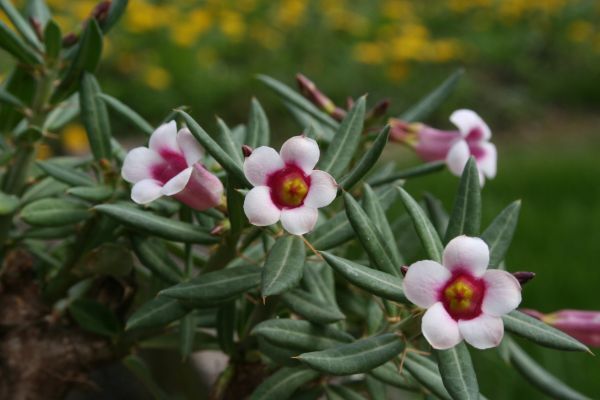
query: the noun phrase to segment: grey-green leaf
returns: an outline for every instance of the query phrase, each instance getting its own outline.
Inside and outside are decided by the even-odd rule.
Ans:
[[[302,277],[304,263],[306,254],[303,241],[301,237],[294,235],[289,235],[278,238],[267,256],[262,273],[262,282],[261,291],[263,297],[275,295],[296,286]]]
[[[330,385],[325,387],[325,391],[327,396],[327,400],[366,400],[366,398],[349,388],[344,386],[338,385]]]
[[[347,191],[351,190],[371,169],[379,159],[388,141],[390,128],[387,124],[378,135],[371,146],[364,154],[348,174],[347,174],[339,181],[339,185]]]
[[[402,389],[414,391],[419,389],[419,385],[406,369],[403,369],[401,373],[397,366],[391,361],[390,361],[370,371],[370,375],[385,383]]]
[[[170,258],[162,241],[155,238],[144,238],[140,236],[133,235],[131,239],[134,250],[141,263],[158,277],[168,283],[173,284],[179,283],[183,278],[183,270]]]
[[[291,397],[294,392],[303,385],[319,376],[319,373],[310,369],[303,367],[297,367],[291,368],[287,367],[281,369],[262,382],[252,394],[249,400],[285,400]]]
[[[423,176],[443,170],[446,165],[444,161],[435,161],[404,170],[382,176],[377,176],[367,180],[369,184],[374,187],[378,187],[395,181],[400,180]]]
[[[479,172],[475,160],[472,156],[468,161],[463,171],[452,211],[450,216],[444,242],[448,243],[452,239],[461,235],[465,235],[474,237],[479,235],[481,219],[481,187],[479,181]]]
[[[7,26],[4,22],[0,21],[0,48],[11,54],[19,61],[30,65],[41,64],[42,60],[28,45]],[[7,0],[3,0],[3,2],[11,3]]]
[[[146,120],[130,107],[116,98],[106,94],[100,93],[98,95],[100,99],[106,103],[109,107],[142,132],[149,136],[153,133],[154,129]]]
[[[281,299],[291,310],[309,320],[316,323],[323,324],[329,324],[344,319],[345,315],[338,309],[337,305],[332,305],[318,298],[311,293],[300,289],[293,289],[282,293]]]
[[[435,351],[437,356],[439,369],[444,385],[447,390],[455,400],[475,400],[479,398],[479,389],[477,379],[469,352],[463,341],[454,347],[446,350],[439,350]]]
[[[68,225],[78,223],[92,216],[85,206],[68,200],[62,199],[45,198],[31,203],[24,207],[21,211],[21,216],[24,221],[31,225],[38,226],[43,226],[50,227]]]
[[[144,304],[129,317],[126,326],[126,330],[137,329],[146,329],[160,327],[168,324],[181,318],[190,311],[178,301],[168,297],[160,296],[151,300]]]
[[[102,202],[109,199],[113,194],[113,190],[111,187],[104,185],[99,185],[97,186],[81,186],[73,187],[67,190],[67,194],[88,201],[97,203]]]
[[[85,330],[94,333],[105,336],[113,337],[119,333],[121,329],[120,322],[112,311],[104,305],[93,300],[80,298],[72,302],[68,308],[71,315],[77,322],[80,327]]]
[[[251,106],[249,120],[247,128],[246,144],[253,148],[264,145],[268,145],[270,141],[270,136],[269,123],[266,115],[262,107],[257,99],[253,98],[251,102]]]
[[[445,388],[437,366],[434,362],[421,355],[408,352],[404,362],[404,366],[416,380],[438,397],[444,400],[453,400]]]
[[[19,198],[14,195],[10,195],[0,191],[0,216],[10,215],[18,209],[19,205]]]
[[[510,204],[498,215],[481,235],[482,239],[487,243],[490,249],[490,267],[498,267],[504,258],[509,248],[516,229],[521,205],[521,201],[517,200]]]
[[[92,152],[96,160],[106,159],[110,159],[112,154],[111,147],[111,133],[107,110],[105,103],[97,96],[102,92],[96,79],[91,73],[85,72],[81,80],[80,95],[81,116],[84,124]]]
[[[94,182],[89,176],[82,172],[70,167],[49,161],[38,161],[36,164],[40,169],[50,176],[61,182],[65,183],[70,186],[93,186]]]
[[[217,121],[218,133],[217,131],[216,141],[231,158],[235,161],[237,161],[241,166],[244,161],[240,146],[236,142],[232,132],[227,125],[222,119],[217,117]]]

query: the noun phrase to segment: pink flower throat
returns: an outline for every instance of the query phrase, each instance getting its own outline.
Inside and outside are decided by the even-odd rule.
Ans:
[[[162,150],[159,154],[163,159],[162,163],[154,165],[151,170],[152,177],[164,184],[166,183],[182,171],[188,167],[185,157],[180,153],[169,150]]]
[[[305,174],[300,168],[292,164],[287,164],[285,167],[269,175],[267,179],[267,185],[270,189],[270,193],[272,201],[278,208],[283,209],[295,208],[303,205],[305,199],[308,193],[310,186],[310,177]]]
[[[443,304],[446,310],[454,320],[469,320],[475,318],[481,314],[481,307],[485,292],[485,284],[483,280],[472,276],[472,275],[461,270],[457,270],[453,274],[451,279],[442,288],[439,293],[439,299]]]

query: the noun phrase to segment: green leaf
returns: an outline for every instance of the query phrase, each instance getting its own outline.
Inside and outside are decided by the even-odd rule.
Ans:
[[[257,338],[258,347],[259,351],[266,357],[275,363],[283,366],[294,367],[300,365],[300,362],[294,358],[300,353],[300,351],[282,347],[277,345],[273,343],[261,336]]]
[[[371,400],[387,400],[387,388],[385,384],[381,381],[371,376],[367,375],[365,381],[369,395]]]
[[[481,187],[479,181],[479,172],[474,158],[470,157],[464,169],[461,177],[458,191],[450,217],[445,237],[446,244],[452,239],[458,236],[463,235],[474,237],[479,235],[481,219]]]
[[[181,110],[177,110],[176,113],[182,116],[191,132],[194,136],[212,157],[231,175],[240,182],[247,186],[250,186],[239,163],[229,156],[213,138],[209,136],[207,132],[188,114]]]
[[[400,197],[406,208],[413,222],[415,228],[423,246],[425,249],[428,256],[434,261],[441,262],[442,258],[443,246],[441,241],[434,227],[419,204],[401,187],[397,187],[400,193]]]
[[[163,290],[158,294],[178,299],[197,302],[216,302],[228,299],[243,293],[256,287],[260,282],[260,278],[261,268],[251,265],[244,266],[219,270],[203,274],[187,282],[182,283]]]
[[[295,391],[303,385],[318,377],[319,373],[304,367],[296,367],[294,368],[282,368],[268,378],[258,386],[251,396],[249,400],[284,400],[290,398]]]
[[[355,235],[354,231],[348,219],[346,212],[340,211],[333,216],[332,218],[317,226],[317,228],[306,236],[307,240],[311,243],[312,246],[319,250],[328,250],[353,239]]]
[[[21,205],[27,204],[33,201],[54,196],[65,192],[68,188],[68,186],[50,177],[46,177],[40,181],[35,183],[27,189],[21,198]]]
[[[434,161],[394,173],[382,176],[373,177],[372,179],[368,179],[369,184],[374,187],[378,187],[395,181],[400,180],[418,177],[426,175],[443,170],[446,165],[444,161]]]
[[[154,129],[147,121],[130,107],[116,98],[111,96],[104,93],[99,93],[97,96],[113,110],[131,124],[145,134],[149,136],[153,133]]]
[[[310,321],[321,324],[329,324],[344,319],[345,315],[337,308],[337,305],[333,306],[327,302],[319,299],[309,292],[298,289],[293,289],[287,291],[282,294],[281,299],[291,310],[309,320]]]
[[[282,99],[313,117],[318,121],[333,129],[337,129],[338,125],[337,121],[336,121],[328,115],[320,110],[309,101],[286,85],[277,80],[265,75],[259,75],[256,77],[281,97]]]
[[[41,51],[42,47],[40,42],[36,34],[31,25],[27,19],[23,17],[10,0],[0,0],[0,9],[2,9],[8,17],[16,29],[30,46],[37,51]]]
[[[306,136],[319,141],[330,142],[334,135],[335,134],[334,129],[326,125],[322,124],[310,115],[291,103],[284,101],[284,106],[289,110],[293,117],[303,130]]]
[[[587,346],[563,332],[550,326],[543,322],[537,319],[515,310],[503,316],[502,317],[504,324],[506,330],[532,341],[540,345],[560,350],[573,351],[581,351],[590,352]]]
[[[340,344],[353,342],[354,338],[345,332],[330,326],[315,325],[308,321],[288,319],[271,319],[260,323],[254,327],[252,334],[260,336],[272,343],[281,347],[306,352],[306,351],[323,350]]]
[[[404,303],[407,301],[403,292],[402,279],[396,276],[367,267],[323,251],[321,254],[332,268],[333,268],[346,279],[357,286],[371,293],[384,298]]]
[[[71,195],[78,198],[92,202],[99,203],[107,200],[112,197],[113,193],[114,193],[112,188],[108,186],[102,185],[96,186],[81,186],[73,187],[67,190],[67,194]]]
[[[350,191],[354,186],[357,183],[366,176],[379,159],[388,141],[390,129],[389,125],[386,125],[377,136],[372,145],[364,154],[348,174],[347,174],[339,181],[339,185],[347,191]]]
[[[38,239],[63,239],[68,236],[75,234],[76,230],[74,226],[70,225],[69,226],[53,227],[32,228],[23,233],[23,238]]]
[[[425,193],[424,196],[425,204],[427,213],[439,236],[442,237],[444,236],[447,230],[449,219],[449,217],[441,201],[429,193]]]
[[[153,399],[158,400],[165,400],[170,399],[156,383],[156,380],[152,376],[150,369],[141,357],[134,355],[129,355],[122,360],[123,364],[141,381],[152,396]]]
[[[338,308],[335,293],[335,281],[332,270],[324,263],[308,263],[310,264],[305,264],[302,282],[304,288],[315,295],[321,300],[328,303],[333,307]]]
[[[127,204],[104,204],[93,207],[94,209],[115,219],[123,224],[141,232],[177,242],[208,244],[213,244],[218,242],[219,238],[201,230],[200,228],[192,224],[155,215],[152,212],[144,211],[134,206]]]
[[[18,108],[24,108],[25,106],[21,100],[7,91],[3,88],[0,88],[0,103],[11,105]]]
[[[403,369],[401,373],[396,365],[390,361],[370,371],[369,374],[379,380],[387,384],[403,389],[413,391],[419,390],[419,385],[406,369]]]
[[[105,336],[114,337],[121,331],[120,323],[112,311],[102,304],[92,300],[80,298],[72,302],[68,308],[71,315],[82,329],[94,333]]]
[[[15,57],[19,61],[29,65],[41,64],[42,62],[41,58],[16,35],[4,22],[0,21],[0,49],[3,49]],[[8,0],[3,0],[3,2],[8,2]]]
[[[52,20],[47,23],[44,32],[45,54],[47,59],[52,65],[56,61],[59,56],[62,46],[62,35],[61,30],[58,24]],[[43,4],[41,1],[35,1]]]
[[[360,142],[364,121],[366,102],[365,96],[362,96],[355,104],[345,117],[331,142],[331,144],[325,153],[319,161],[318,165],[319,169],[329,172],[335,179],[339,178],[349,165],[358,148]]]
[[[115,25],[124,13],[128,4],[128,0],[111,0],[111,5],[106,18],[102,24],[102,32],[106,33]]]
[[[490,267],[498,267],[503,259],[504,259],[510,245],[516,229],[521,205],[521,201],[517,200],[510,204],[498,215],[481,235],[482,239],[487,243],[490,249]]]
[[[216,139],[216,141],[231,158],[236,161],[241,165],[243,164],[244,160],[241,150],[241,146],[239,146],[235,140],[233,135],[230,129],[222,119],[217,117],[217,125],[218,129]]]
[[[325,391],[327,396],[327,400],[365,400],[366,398],[352,390],[346,387],[339,385],[330,385],[325,387]]]
[[[141,263],[159,278],[170,284],[175,284],[183,280],[183,271],[169,256],[163,242],[155,238],[144,238],[133,234],[131,239],[134,250]]]
[[[390,274],[394,275],[398,272],[394,263],[390,256],[389,244],[384,239],[375,225],[358,203],[349,193],[344,192],[343,196],[348,217],[351,224],[358,237],[358,239],[373,262],[379,269]]]
[[[92,153],[97,161],[104,159],[110,159],[112,154],[110,141],[111,137],[110,125],[106,106],[98,96],[101,92],[100,87],[95,77],[91,74],[87,72],[83,74],[80,90],[80,95],[81,115],[87,134]]]
[[[508,349],[508,356],[510,364],[518,370],[527,380],[541,391],[550,397],[555,399],[568,400],[590,400],[590,398],[580,393],[568,386],[559,379],[551,374],[534,361],[531,357],[509,338],[505,337],[502,345]]]
[[[192,312],[184,316],[181,320],[179,325],[180,343],[179,350],[183,361],[187,360],[193,349],[196,330],[196,319]]]
[[[253,98],[251,102],[251,106],[249,120],[247,129],[246,144],[253,148],[263,145],[268,145],[270,141],[270,136],[269,123],[266,115],[262,107],[257,99]]]
[[[114,243],[105,243],[85,254],[73,269],[73,273],[79,276],[90,276],[109,275],[115,277],[123,277],[129,275],[133,267],[133,258],[130,250],[126,247],[122,245]]]
[[[26,6],[26,15],[30,17],[36,18],[41,24],[43,26],[47,26],[51,18],[51,14],[49,9],[44,0],[28,0]]]
[[[290,288],[297,286],[302,277],[304,263],[306,254],[303,241],[301,237],[293,235],[279,237],[268,254],[262,272],[262,277],[261,292],[263,297],[275,295],[280,293]]]
[[[147,329],[165,326],[166,325],[181,318],[190,311],[178,301],[167,297],[159,296],[145,303],[132,314],[129,318],[126,325],[126,330],[137,329]]]
[[[70,186],[84,186],[89,187],[94,185],[93,180],[86,174],[71,167],[66,166],[49,161],[39,161],[35,163],[40,169],[50,176],[61,182],[65,183]]]
[[[434,362],[423,356],[414,353],[408,352],[404,361],[404,366],[415,379],[435,395],[444,400],[453,400],[445,388],[437,366]]]
[[[235,343],[234,339],[237,315],[236,301],[231,301],[222,305],[218,308],[216,320],[217,330],[217,335],[220,349],[225,353],[231,356],[235,350]]]
[[[0,216],[4,216],[13,214],[17,210],[19,206],[19,198],[14,195],[10,195],[0,191]]]
[[[354,343],[342,345],[325,350],[301,354],[298,358],[304,363],[308,365],[312,368],[322,372],[334,375],[348,375],[366,372],[371,370],[388,361],[398,355],[404,348],[404,344],[396,334],[388,333],[355,341]]]
[[[421,121],[428,116],[444,102],[449,96],[452,93],[461,77],[464,73],[464,69],[460,68],[451,74],[443,83],[423,98],[415,105],[401,115],[399,118],[407,122]]]
[[[89,218],[91,215],[85,206],[63,199],[46,198],[30,203],[21,210],[21,218],[30,225],[39,226],[46,226],[50,227],[68,225],[77,223]]]
[[[43,125],[44,130],[53,131],[57,131],[60,129],[76,117],[80,113],[79,98],[79,94],[74,94],[58,105],[49,113]]]
[[[477,379],[469,352],[464,342],[462,342],[452,348],[445,350],[435,350],[438,361],[439,370],[445,387],[454,400],[463,400],[479,399],[479,389]]]

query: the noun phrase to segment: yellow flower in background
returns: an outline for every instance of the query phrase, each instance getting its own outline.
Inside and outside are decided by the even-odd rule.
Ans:
[[[43,143],[40,143],[36,146],[35,151],[35,158],[38,160],[44,160],[48,159],[53,156],[53,151],[51,147],[47,144]]]
[[[245,23],[241,15],[237,13],[232,11],[227,10],[222,12],[219,22],[221,31],[230,39],[234,41],[239,41],[245,33],[246,27]]]
[[[85,129],[81,124],[68,124],[64,129],[60,137],[61,141],[62,148],[66,153],[74,155],[80,155],[85,154],[89,152],[89,144]]]
[[[196,9],[177,24],[170,27],[170,31],[171,37],[175,44],[185,47],[190,47],[198,42],[199,36],[211,28],[211,16],[206,10],[200,9]]]
[[[297,26],[301,24],[307,8],[307,0],[284,0],[280,2],[275,15],[275,20],[277,24],[287,28]]]
[[[79,20],[84,20],[90,16],[90,14],[98,2],[94,1],[84,0],[79,0],[77,1],[73,1],[69,7],[71,12],[70,13],[75,16]]]
[[[363,42],[355,45],[353,53],[354,58],[361,63],[374,65],[381,64],[385,59],[385,51],[384,47],[380,44],[376,43]]]
[[[155,90],[161,90],[165,89],[170,85],[171,81],[171,77],[167,70],[163,68],[156,66],[148,66],[145,70],[143,75],[143,79],[146,84],[151,88]]]
[[[279,48],[282,44],[284,39],[281,33],[276,30],[261,23],[256,24],[251,26],[249,33],[251,38],[256,41],[262,46],[266,48],[271,50]]]
[[[568,36],[571,41],[579,43],[585,42],[591,40],[594,33],[594,26],[590,22],[582,20],[578,20],[570,24],[568,28]]]
[[[392,19],[401,20],[406,20],[414,17],[413,6],[410,2],[406,1],[387,0],[382,3],[381,7],[381,11],[384,17]]]

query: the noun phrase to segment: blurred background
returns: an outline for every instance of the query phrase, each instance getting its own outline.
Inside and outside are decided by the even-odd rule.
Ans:
[[[508,269],[534,271],[539,275],[525,287],[523,306],[547,312],[563,308],[600,309],[600,264],[596,248],[600,242],[600,3],[596,0],[436,0],[420,1],[384,0],[360,1],[338,0],[131,0],[124,19],[108,37],[98,77],[105,92],[121,99],[153,123],[157,123],[173,108],[184,104],[210,132],[217,114],[231,126],[246,121],[251,96],[259,97],[280,140],[300,130],[275,96],[255,79],[256,73],[271,75],[294,87],[294,74],[302,71],[339,105],[368,92],[371,104],[386,97],[391,101],[390,116],[398,115],[460,66],[467,70],[455,94],[425,123],[440,128],[451,128],[448,117],[454,108],[474,108],[491,126],[499,152],[499,176],[486,184],[484,192],[484,223],[488,223],[507,203],[518,198],[523,200],[520,224],[507,260]],[[542,364],[571,385],[594,398],[600,394],[600,360],[585,354],[571,354],[530,348]],[[513,371],[504,366],[494,351],[477,352],[476,360],[483,392],[493,399],[542,398]],[[76,32],[95,5],[95,0],[47,0],[64,32]],[[415,195],[426,190],[441,198],[449,209],[458,181],[454,176],[444,173],[406,185]],[[65,128],[55,146],[41,149],[42,158],[53,152],[79,153],[87,151],[84,128],[76,121]],[[384,156],[404,167],[420,163],[412,153],[392,143]],[[136,143],[143,140],[142,134],[116,120],[114,131]]]

